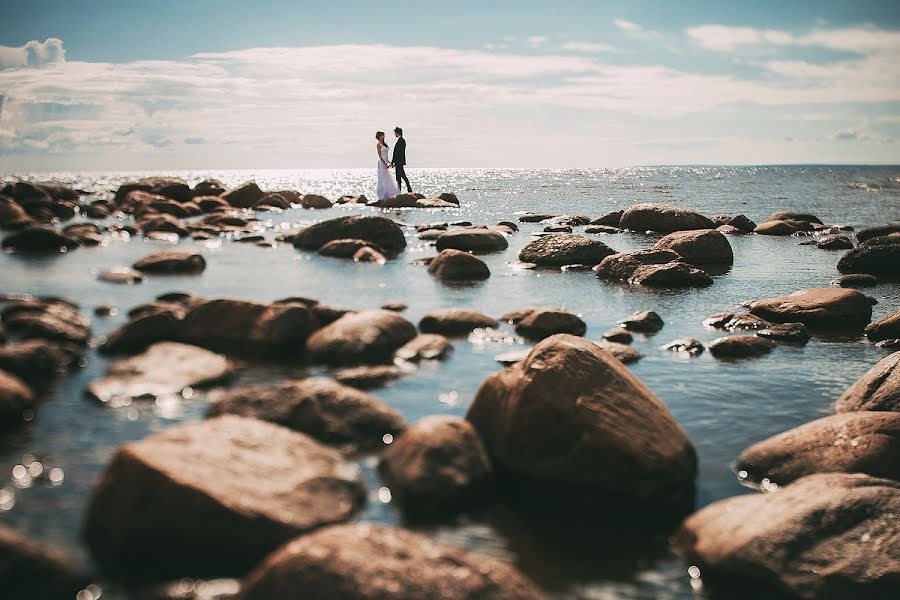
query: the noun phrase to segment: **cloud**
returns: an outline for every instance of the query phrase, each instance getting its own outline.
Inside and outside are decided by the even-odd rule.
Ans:
[[[658,37],[660,35],[657,31],[645,29],[644,27],[637,23],[618,18],[614,19],[614,25],[619,29],[626,33],[630,37],[647,40]]]
[[[702,47],[723,52],[733,52],[742,47],[763,45],[782,46],[815,47],[859,53],[869,53],[885,51],[900,52],[900,31],[888,31],[879,29],[872,26],[814,30],[805,34],[799,35],[781,30],[708,24],[689,28],[685,31],[691,40]]]
[[[614,53],[619,52],[617,48],[609,44],[592,42],[579,42],[573,41],[562,44],[561,48],[566,51],[579,52],[591,54],[600,53]]]
[[[832,141],[841,142],[863,142],[886,143],[894,143],[893,138],[865,132],[859,129],[851,128],[847,128],[836,131],[829,137]]]
[[[26,67],[37,68],[65,62],[65,52],[62,41],[57,38],[49,38],[42,42],[33,40],[19,47],[0,46],[0,69]]]
[[[548,42],[548,37],[544,36],[535,35],[527,38],[525,43],[530,47],[536,48],[545,44]]]

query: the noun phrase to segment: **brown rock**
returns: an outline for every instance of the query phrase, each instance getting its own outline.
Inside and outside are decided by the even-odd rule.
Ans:
[[[889,339],[900,338],[900,310],[891,315],[884,317],[869,324],[865,329],[865,333],[868,339],[872,341],[879,341]]]
[[[807,343],[810,337],[806,327],[801,323],[784,323],[782,324],[771,324],[756,332],[757,336],[777,341],[790,343],[803,344]]]
[[[672,233],[664,237],[656,244],[654,248],[671,250],[677,253],[689,264],[698,265],[712,264],[727,265],[733,264],[733,251],[726,237],[714,229],[682,231]]]
[[[474,311],[462,309],[446,309],[427,313],[419,322],[419,328],[423,333],[438,334],[449,336],[464,336],[477,328],[497,328],[500,322],[490,317]]]
[[[878,284],[878,279],[873,275],[860,273],[856,274],[852,274],[844,275],[835,279],[830,283],[843,287],[855,288],[864,287],[872,287]]]
[[[307,341],[307,350],[313,360],[333,364],[342,364],[387,362],[391,360],[395,351],[416,336],[415,326],[396,312],[382,310],[372,310],[346,315],[317,331]]]
[[[808,223],[822,224],[821,220],[813,214],[803,212],[788,210],[776,212],[770,215],[767,220],[770,221],[780,220],[791,221],[796,221]]]
[[[398,379],[404,374],[404,370],[393,364],[384,364],[380,365],[363,365],[338,369],[333,374],[334,378],[342,384],[362,390],[381,388]]]
[[[24,423],[24,412],[33,408],[34,399],[31,389],[21,379],[10,373],[0,370],[0,430],[4,431],[12,429]]]
[[[768,221],[758,225],[753,231],[759,235],[782,236],[790,235],[796,232],[797,228],[786,221],[780,220],[775,220],[773,221]]]
[[[610,226],[619,228],[622,216],[624,211],[620,210],[607,213],[600,217],[591,221],[589,225],[604,226]]]
[[[799,322],[811,327],[826,328],[862,328],[871,321],[871,304],[867,296],[856,290],[839,288],[811,288],[787,295],[754,302],[749,305],[750,312],[766,320],[778,323]]]
[[[708,345],[709,350],[712,355],[717,358],[738,358],[760,356],[768,353],[777,346],[771,341],[764,338],[751,335],[739,335],[735,336],[722,337],[715,340]]]
[[[4,238],[2,242],[2,248],[18,252],[31,252],[38,253],[55,252],[63,252],[77,248],[79,244],[75,239],[59,232],[52,227],[41,225],[32,225],[23,228]]]
[[[36,339],[15,343],[0,345],[0,369],[5,371],[23,380],[32,386],[46,384],[62,373],[80,357],[84,348],[40,339]]]
[[[311,250],[317,250],[329,241],[339,239],[358,239],[373,243],[387,252],[399,252],[407,245],[403,232],[395,222],[382,216],[363,216],[351,215],[328,220],[315,224],[302,230],[295,235],[292,243],[297,248]]]
[[[490,252],[504,250],[509,246],[505,235],[486,228],[466,228],[448,231],[437,238],[436,247],[439,251],[450,248],[463,251],[484,252]]]
[[[875,237],[861,243],[855,248],[844,254],[838,262],[837,268],[840,273],[863,273],[881,275],[897,276],[900,272],[900,238],[895,234],[884,237]]]
[[[120,205],[131,191],[136,190],[156,194],[177,200],[182,202],[189,201],[193,196],[193,192],[183,179],[175,177],[147,177],[134,182],[126,183],[119,187],[115,195],[114,202]]]
[[[222,198],[231,206],[237,208],[251,208],[266,195],[258,186],[255,181],[250,181],[233,190],[221,195]]]
[[[98,279],[107,282],[131,285],[143,282],[143,275],[135,270],[123,267],[116,267],[103,271],[98,274]]]
[[[299,204],[305,208],[310,209],[324,209],[331,208],[332,202],[323,196],[315,194],[306,194],[299,198]]]
[[[77,312],[57,307],[52,307],[48,310],[4,312],[3,320],[10,331],[16,331],[23,339],[38,339],[69,343],[81,346],[86,346],[90,336],[90,330],[81,316]]]
[[[711,229],[715,227],[714,223],[706,217],[691,210],[681,207],[664,204],[645,203],[632,206],[623,213],[618,226],[637,231],[644,231],[669,232],[685,230]]]
[[[365,240],[353,239],[341,239],[328,242],[318,249],[318,253],[324,256],[340,258],[351,258],[361,249],[365,247],[374,247],[375,250],[380,251],[379,247],[371,242]]]
[[[196,184],[192,190],[192,195],[195,199],[199,196],[220,196],[227,191],[224,183],[217,179],[206,179]]]
[[[184,309],[179,308],[166,308],[140,313],[111,334],[100,348],[101,353],[111,354],[140,352],[154,343],[175,339],[178,335],[178,326],[185,313]]]
[[[596,343],[599,347],[608,352],[618,360],[624,364],[630,364],[636,362],[645,356],[627,344],[606,340],[602,340]]]
[[[396,351],[396,358],[408,362],[419,362],[423,360],[445,360],[453,353],[453,347],[448,338],[443,335],[428,333],[424,333],[417,336]]]
[[[835,410],[840,413],[855,411],[889,411],[900,412],[900,352],[894,352],[881,360],[840,396],[835,404]]]
[[[646,310],[635,313],[619,322],[618,325],[626,330],[644,333],[653,333],[658,331],[663,328],[664,323],[660,316],[653,311]]]
[[[207,263],[201,254],[188,251],[160,251],[144,257],[132,265],[134,269],[147,273],[162,274],[186,274],[203,272]]]
[[[444,249],[429,264],[428,271],[442,280],[458,281],[487,279],[490,275],[489,267],[480,259],[462,250]]]
[[[730,331],[759,330],[770,326],[771,324],[767,321],[749,313],[744,313],[724,312],[711,316],[703,321],[703,326],[719,329],[724,329]]]
[[[577,336],[583,336],[586,330],[586,324],[580,317],[564,310],[552,308],[535,308],[515,325],[516,332],[526,338],[533,340],[540,340],[556,334],[569,334]]]
[[[895,233],[900,233],[900,223],[892,223],[894,224],[889,224],[864,228],[857,232],[856,235],[857,240],[861,243],[878,237],[886,237]]]
[[[704,347],[700,341],[692,338],[679,338],[661,347],[661,349],[674,352],[685,353],[691,356],[696,356],[702,354]]]
[[[75,599],[80,592],[91,583],[87,575],[79,570],[70,558],[55,548],[35,542],[5,525],[0,525],[0,584],[5,598],[14,599],[43,600]]]
[[[524,262],[547,266],[559,266],[571,264],[577,264],[596,265],[606,257],[616,253],[602,242],[577,235],[567,234],[544,236],[527,244],[520,252],[519,259]]]
[[[599,279],[623,281],[632,284],[650,287],[698,287],[712,284],[712,278],[706,273],[683,262],[678,254],[669,250],[648,249],[629,253],[614,254],[603,259],[594,269]]]
[[[845,235],[835,235],[824,237],[817,242],[817,247],[821,249],[831,250],[852,249],[853,245],[850,239]]]
[[[617,343],[626,344],[630,344],[633,340],[632,334],[627,330],[620,327],[608,331],[602,336],[604,340]]]
[[[356,251],[352,257],[354,262],[374,263],[382,265],[386,263],[386,257],[381,253],[369,246],[365,246]]]

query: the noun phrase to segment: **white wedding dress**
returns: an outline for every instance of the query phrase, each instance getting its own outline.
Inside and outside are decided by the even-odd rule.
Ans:
[[[401,194],[398,186],[391,170],[385,167],[381,160],[377,162],[377,199],[382,200]],[[383,145],[379,145],[379,152],[381,157],[384,162],[390,164],[390,161],[388,156],[389,148]]]

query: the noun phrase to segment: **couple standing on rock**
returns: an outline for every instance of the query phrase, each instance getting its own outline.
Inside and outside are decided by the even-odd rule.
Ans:
[[[395,136],[398,140],[394,149],[393,158],[389,160],[389,147],[385,141],[385,134],[381,131],[376,132],[375,136],[377,141],[376,151],[378,156],[377,171],[377,198],[381,200],[401,194],[401,181],[405,181],[408,190],[411,194],[411,187],[404,169],[406,162],[406,142],[403,136],[403,130],[399,127],[395,127],[394,132]],[[396,182],[390,175],[389,168],[395,168]]]

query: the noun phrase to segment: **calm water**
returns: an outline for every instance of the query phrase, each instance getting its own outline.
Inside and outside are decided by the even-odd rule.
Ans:
[[[270,250],[224,240],[212,244],[182,240],[178,245],[201,249],[209,266],[197,277],[150,277],[141,285],[127,287],[96,281],[97,270],[130,264],[145,254],[171,246],[164,242],[110,240],[107,245],[44,258],[0,255],[1,291],[61,295],[79,302],[87,315],[101,303],[120,307],[119,317],[93,318],[94,336],[106,335],[124,322],[126,309],[168,291],[189,291],[207,297],[230,296],[265,302],[292,295],[312,297],[334,306],[366,310],[394,300],[408,303],[407,319],[417,322],[426,311],[463,306],[495,316],[521,306],[559,306],[581,315],[588,325],[587,338],[596,340],[620,318],[638,310],[655,309],[666,322],[661,333],[637,337],[633,346],[647,356],[631,370],[665,402],[691,437],[699,452],[698,505],[750,491],[739,485],[728,466],[742,449],[754,442],[829,413],[832,400],[887,353],[860,338],[815,337],[806,347],[780,346],[766,357],[738,362],[719,362],[707,354],[688,360],[657,349],[661,344],[686,335],[707,342],[723,334],[703,328],[703,318],[748,300],[830,284],[840,254],[798,244],[804,237],[731,236],[735,266],[704,290],[650,291],[601,283],[592,274],[517,269],[517,253],[543,225],[522,223],[508,250],[484,257],[492,272],[490,280],[466,287],[446,287],[410,261],[435,252],[410,234],[407,252],[383,266],[324,258],[281,244]],[[670,202],[693,208],[707,215],[744,213],[759,223],[777,209],[812,211],[826,223],[864,226],[900,220],[900,167],[656,167],[600,171],[473,170],[411,170],[413,185],[425,194],[455,191],[463,203],[459,209],[385,211],[391,218],[411,224],[463,220],[481,223],[514,220],[521,210],[596,216],[640,202]],[[118,445],[184,421],[200,419],[212,391],[198,394],[176,406],[108,409],[82,397],[87,384],[104,373],[108,361],[91,351],[86,367],[57,382],[29,427],[0,441],[0,486],[15,495],[15,505],[0,514],[1,520],[89,561],[79,542],[79,530],[91,488]],[[686,570],[663,541],[647,542],[626,532],[585,535],[510,511],[493,511],[430,525],[410,524],[448,543],[463,545],[512,561],[559,598],[692,598]],[[506,341],[458,340],[451,360],[422,368],[374,394],[403,412],[410,422],[434,412],[463,415],[481,380],[500,368],[493,356],[526,346],[505,327]],[[254,178],[263,189],[293,189],[330,196],[364,193],[374,198],[375,172],[365,170],[176,172],[191,183],[213,176],[232,186]],[[140,173],[21,173],[4,177],[59,181],[104,195]],[[364,207],[339,207],[324,211],[296,210],[259,214],[271,239],[279,229],[345,214],[375,211]],[[64,470],[62,485],[17,488],[11,470],[30,454]],[[235,385],[305,376],[317,371],[300,365],[245,365]],[[402,523],[395,506],[378,501],[374,459],[362,460],[372,497],[360,519]],[[872,318],[883,317],[900,307],[900,284],[886,282],[866,292],[879,299]],[[626,251],[653,245],[652,236],[620,234],[601,238],[614,249]],[[108,587],[104,597],[125,598],[125,593]]]

